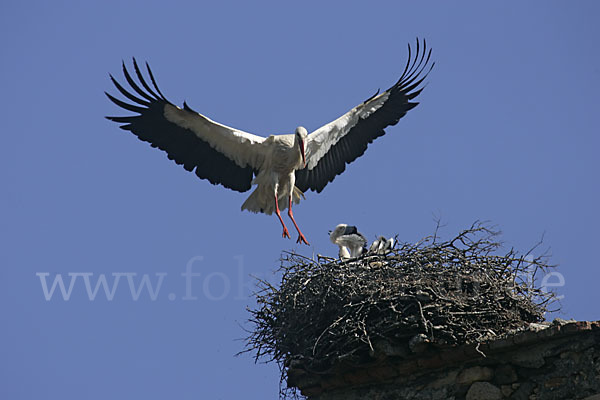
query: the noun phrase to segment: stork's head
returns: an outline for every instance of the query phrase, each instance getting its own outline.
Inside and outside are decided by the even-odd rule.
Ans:
[[[329,231],[330,239],[332,243],[337,244],[336,241],[340,236],[344,235],[349,227],[345,224],[340,224],[336,226],[336,227],[333,231]]]
[[[306,149],[306,145],[308,133],[306,129],[304,127],[300,126],[296,128],[295,133],[295,142],[299,147],[303,162],[303,166],[306,167],[306,155],[305,153]]]

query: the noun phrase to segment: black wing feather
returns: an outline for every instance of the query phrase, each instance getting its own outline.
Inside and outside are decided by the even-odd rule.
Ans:
[[[302,191],[312,190],[320,193],[327,184],[344,171],[347,164],[352,162],[366,151],[368,144],[372,143],[375,139],[385,134],[385,127],[396,125],[401,118],[410,110],[420,103],[410,101],[419,95],[423,89],[415,90],[425,79],[435,64],[434,62],[428,67],[431,57],[431,50],[427,50],[426,41],[421,47],[418,39],[414,58],[412,57],[410,44],[408,48],[408,59],[402,75],[396,84],[387,90],[389,97],[383,106],[364,119],[360,119],[354,127],[334,145],[330,149],[319,161],[313,169],[304,169],[295,171],[296,179],[295,185]],[[376,96],[372,96],[365,103],[371,100]]]
[[[105,117],[120,124],[121,129],[130,131],[140,139],[167,153],[168,158],[183,166],[188,171],[194,171],[197,176],[214,184],[220,184],[227,188],[244,193],[251,188],[251,182],[255,171],[249,166],[242,168],[226,156],[213,148],[205,141],[201,139],[192,132],[169,121],[164,116],[164,107],[168,104],[172,105],[162,94],[157,85],[150,69],[146,63],[149,76],[156,92],[147,84],[134,58],[133,62],[135,73],[145,92],[134,80],[123,63],[124,76],[133,91],[143,98],[143,100],[121,86],[111,75],[111,79],[118,91],[134,104],[131,104],[118,99],[107,93],[108,98],[119,107],[137,114],[131,116]],[[185,109],[191,111],[186,103]]]
[[[130,93],[118,83],[115,78],[111,75],[109,75],[112,82],[122,95],[126,97],[133,102],[148,107],[151,103],[149,102],[141,99]]]

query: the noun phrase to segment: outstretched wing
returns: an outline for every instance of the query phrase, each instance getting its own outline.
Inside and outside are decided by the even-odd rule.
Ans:
[[[408,59],[404,72],[396,84],[381,94],[376,94],[334,121],[317,129],[308,136],[306,154],[306,168],[296,171],[296,186],[303,191],[310,189],[319,192],[338,175],[344,171],[346,166],[364,153],[368,145],[375,139],[385,134],[384,129],[388,126],[394,125],[410,110],[420,103],[409,101],[413,99],[423,90],[419,86],[428,75],[435,63],[429,64],[431,56],[431,50],[427,50],[425,39],[421,47],[418,38],[414,60],[411,56],[411,48],[408,44]]]
[[[242,192],[250,189],[253,175],[261,166],[264,160],[265,150],[263,144],[265,138],[222,125],[194,111],[185,104],[183,109],[174,105],[165,98],[158,87],[147,63],[146,67],[153,86],[147,84],[134,58],[133,65],[139,84],[134,80],[123,63],[123,73],[131,89],[127,90],[111,75],[110,77],[117,90],[131,102],[122,101],[105,92],[109,99],[117,105],[136,114],[131,116],[105,118],[122,124],[120,128],[130,131],[140,139],[166,152],[169,158],[189,171],[194,171],[198,177],[209,180],[213,184],[221,184],[227,188]]]

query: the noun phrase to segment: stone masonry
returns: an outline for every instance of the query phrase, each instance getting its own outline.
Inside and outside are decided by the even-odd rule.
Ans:
[[[342,361],[328,371],[319,373],[308,371],[298,362],[292,362],[288,370],[288,386],[298,388],[309,400],[385,400],[400,399],[423,400],[497,400],[506,399],[529,400],[560,400],[573,399],[600,400],[600,322],[557,320],[550,324],[531,324],[528,329],[503,338],[476,344],[441,347],[430,344],[426,337],[416,337],[409,350],[399,349],[386,342],[376,343],[372,363],[357,365],[346,365]]]

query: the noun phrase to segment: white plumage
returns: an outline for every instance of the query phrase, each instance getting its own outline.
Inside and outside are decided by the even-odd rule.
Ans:
[[[345,259],[358,257],[363,253],[367,241],[365,237],[357,230],[356,226],[350,226],[346,224],[340,224],[332,231],[330,231],[330,241],[339,246],[339,254],[340,258]]]
[[[384,255],[388,253],[393,249],[394,245],[394,238],[387,239],[383,236],[379,236],[371,245],[369,248],[369,253],[374,253],[380,255]]]
[[[288,208],[288,214],[298,232],[298,242],[309,244],[297,225],[292,212],[292,203],[298,203],[308,189],[319,192],[351,163],[365,151],[369,143],[384,134],[384,128],[394,124],[419,103],[411,102],[423,89],[419,87],[435,63],[429,64],[431,52],[417,40],[416,55],[412,58],[410,44],[408,60],[402,76],[391,88],[366,100],[340,117],[309,134],[301,125],[291,135],[272,135],[266,138],[226,126],[192,110],[186,103],[180,108],[169,102],[161,92],[148,65],[146,70],[153,87],[147,83],[134,58],[135,82],[123,63],[123,73],[131,89],[127,90],[111,76],[111,80],[119,92],[131,102],[126,102],[106,93],[110,100],[135,115],[106,118],[122,124],[121,128],[130,131],[140,139],[166,152],[169,158],[201,178],[233,190],[244,192],[256,185],[255,189],[242,206],[242,210],[270,214],[275,211],[282,225],[284,237],[290,237],[279,211]]]

